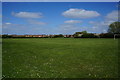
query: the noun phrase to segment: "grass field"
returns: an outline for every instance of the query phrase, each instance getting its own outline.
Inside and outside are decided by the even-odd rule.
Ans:
[[[3,77],[18,78],[116,78],[118,75],[118,53],[117,55],[118,49],[118,40],[108,39],[82,39],[62,38],[42,38],[40,39],[36,38],[32,38],[30,39],[3,39],[3,45],[2,49],[3,53],[2,52],[3,64]]]
[[[2,77],[2,38],[0,38],[0,80]]]

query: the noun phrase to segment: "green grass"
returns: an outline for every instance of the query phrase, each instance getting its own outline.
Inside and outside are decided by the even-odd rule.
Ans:
[[[118,40],[108,39],[82,39],[62,38],[45,38],[37,39],[30,38],[32,39],[3,39],[3,51],[2,55],[3,61],[3,77],[18,78],[114,78],[118,77],[118,53],[117,55],[118,49]]]
[[[2,38],[0,38],[0,80],[2,77]]]

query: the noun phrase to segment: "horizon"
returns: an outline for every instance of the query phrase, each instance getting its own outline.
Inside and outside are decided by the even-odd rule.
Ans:
[[[118,2],[43,2],[4,2],[3,1],[2,6],[3,12],[2,10],[3,19],[2,24],[3,22],[2,28],[3,26],[2,33],[3,34],[16,34],[18,35],[31,34],[35,35],[40,34],[61,34],[65,35],[68,34],[73,34],[76,32],[86,31],[89,33],[106,33],[110,24],[113,22],[118,21]]]

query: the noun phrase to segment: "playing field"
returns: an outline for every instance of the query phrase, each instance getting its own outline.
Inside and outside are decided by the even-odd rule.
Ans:
[[[108,39],[84,39],[64,38],[31,38],[29,39],[3,39],[3,45],[2,49],[3,53],[2,52],[3,68],[3,77],[20,78],[96,78],[94,77],[101,78],[114,78],[118,76],[118,53],[117,55],[118,47],[118,40]]]

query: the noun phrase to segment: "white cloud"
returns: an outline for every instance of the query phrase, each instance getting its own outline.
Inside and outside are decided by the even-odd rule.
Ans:
[[[109,13],[105,16],[103,21],[98,21],[100,22],[96,21],[89,21],[90,25],[91,23],[93,27],[94,25],[93,29],[94,27],[96,30],[100,30],[102,32],[107,32],[108,29],[110,24],[116,21],[118,21],[118,11],[114,11],[116,10],[113,11]],[[98,29],[96,29],[96,28],[97,28]]]
[[[76,32],[85,31],[85,30],[89,33],[98,33],[105,32],[106,29],[107,31],[107,27],[93,26],[89,27],[85,26],[81,26],[73,24],[63,24],[58,27],[58,32],[62,34],[74,34]]]
[[[101,22],[95,21],[91,21],[88,23],[92,24],[93,27],[91,27],[93,28],[88,30],[95,32],[99,33],[97,32],[102,33],[106,33],[108,29],[110,24],[115,21],[108,21],[104,20],[106,21],[99,21]]]
[[[116,21],[117,21],[118,15],[117,11],[113,11],[109,13],[104,17],[103,21],[89,21],[90,25],[91,23],[92,25],[88,27],[86,26],[81,26],[73,24],[65,24],[60,26],[59,29],[61,33],[65,34],[69,33],[73,34],[75,32],[80,31],[84,31],[85,30],[90,33],[106,33],[108,30],[110,24]],[[72,21],[66,21],[63,23],[74,23],[74,21],[70,20]]]
[[[8,28],[9,26],[13,26],[14,24],[7,22],[2,24],[2,28]]]
[[[46,25],[47,23],[35,20],[28,20],[29,25],[30,24],[37,25]]]
[[[105,24],[104,25],[108,26],[112,23],[116,21],[118,21],[118,12],[119,11],[115,10],[111,12],[106,15],[104,21],[101,22]],[[102,25],[103,25],[103,24],[102,23]]]
[[[106,18],[107,20],[111,20],[118,21],[118,11],[116,10],[114,11],[113,11],[107,14]]]
[[[63,16],[70,18],[91,18],[96,17],[101,15],[99,13],[95,11],[91,11],[83,9],[76,9],[72,8],[62,13]]]
[[[95,30],[97,32],[101,32],[99,33],[107,31],[110,23],[112,22],[110,22],[106,21],[108,22],[103,21],[97,22],[99,21],[91,21],[88,23],[92,24],[93,28],[92,26],[93,30]]]
[[[27,27],[31,28],[31,26],[34,27],[34,28],[43,26],[47,24],[47,23],[35,20],[33,20],[29,19],[29,21],[28,19],[26,24],[18,24],[10,23],[8,22],[3,24],[2,27],[3,28],[8,28],[8,29],[13,28],[17,28],[20,27],[18,28],[22,27],[20,28],[25,27]],[[28,25],[29,25],[30,26],[28,26]]]
[[[73,24],[77,23],[81,23],[83,21],[77,20],[67,20],[69,21],[64,21],[64,23]]]
[[[8,25],[12,23],[7,22],[9,23],[4,23]]]
[[[93,21],[89,21],[90,24],[94,24],[96,22]]]
[[[72,24],[61,24],[58,28],[58,32],[62,34],[72,34],[78,30],[78,27],[76,25]]]
[[[12,15],[16,17],[25,18],[41,18],[42,17],[42,13],[30,12],[20,12],[16,13],[12,12]]]

